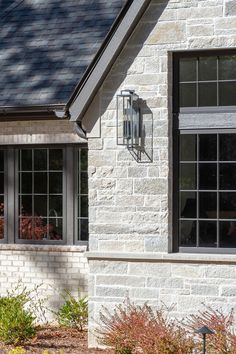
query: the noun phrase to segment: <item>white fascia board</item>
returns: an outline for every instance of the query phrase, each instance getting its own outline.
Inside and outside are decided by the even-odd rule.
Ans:
[[[69,108],[70,118],[71,121],[81,120],[83,115],[87,109],[91,101],[95,95],[102,83],[111,67],[124,45],[131,33],[150,1],[151,0],[134,0],[118,27],[111,38],[93,70],[90,73],[85,83],[72,103]]]

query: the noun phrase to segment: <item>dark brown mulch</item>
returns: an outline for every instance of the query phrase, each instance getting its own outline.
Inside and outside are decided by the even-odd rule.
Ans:
[[[88,349],[87,340],[87,332],[79,332],[73,329],[52,327],[46,327],[39,330],[36,337],[26,344],[21,346],[26,350],[26,354],[34,354],[32,353],[41,354],[46,350],[55,354],[103,354],[107,354],[112,353],[106,350],[96,349]],[[0,342],[0,354],[7,354],[14,346],[7,346]]]

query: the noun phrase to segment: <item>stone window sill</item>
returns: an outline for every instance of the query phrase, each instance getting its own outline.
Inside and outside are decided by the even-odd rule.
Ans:
[[[193,263],[197,264],[201,263],[208,264],[236,264],[236,255],[230,254],[197,254],[175,253],[170,254],[166,253],[131,253],[95,252],[86,252],[85,255],[89,260],[103,260],[120,261],[143,262],[169,263]]]

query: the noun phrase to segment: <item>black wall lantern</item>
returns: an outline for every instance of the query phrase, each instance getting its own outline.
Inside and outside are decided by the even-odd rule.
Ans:
[[[128,149],[132,150],[134,148],[140,146],[140,140],[142,132],[141,121],[140,109],[139,104],[139,97],[134,90],[122,90],[120,94],[117,97],[117,145],[126,145]]]

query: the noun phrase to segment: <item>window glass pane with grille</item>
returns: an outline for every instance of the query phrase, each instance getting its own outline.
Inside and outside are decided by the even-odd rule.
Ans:
[[[88,150],[85,148],[82,149],[78,150],[77,158],[78,170],[77,182],[78,198],[78,204],[77,208],[78,210],[77,223],[77,227],[78,241],[88,241],[88,171],[87,173],[88,165]]]
[[[236,106],[236,97],[234,93],[236,89],[236,55],[231,55],[223,54],[218,56],[214,55],[204,56],[195,56],[192,58],[179,58],[179,108],[194,107],[206,107],[229,106]]]
[[[179,246],[184,247],[215,248],[236,248],[236,156],[234,152],[234,144],[236,137],[236,133],[226,134],[180,134],[180,168],[179,191]],[[185,155],[181,152],[184,145],[187,141],[191,142],[195,142],[196,148],[191,147],[191,151],[197,151],[197,161],[193,163],[182,160]],[[195,154],[191,155],[194,159]]]
[[[19,221],[18,225],[19,233],[19,239],[25,240],[42,241],[55,241],[63,239],[63,149],[44,148],[42,149],[21,149],[18,151],[19,181],[19,192],[18,196],[19,210]]]

